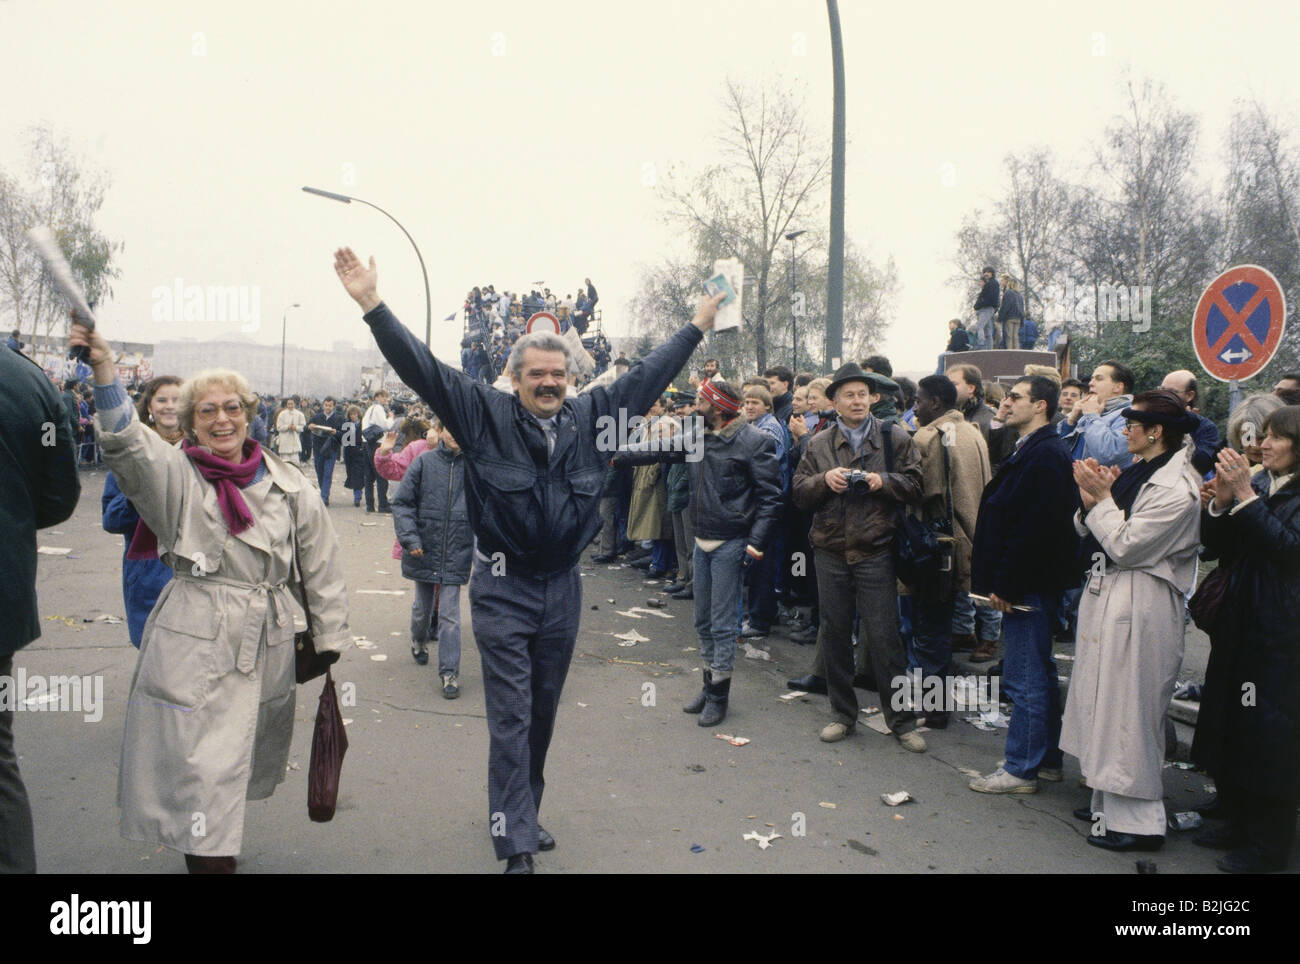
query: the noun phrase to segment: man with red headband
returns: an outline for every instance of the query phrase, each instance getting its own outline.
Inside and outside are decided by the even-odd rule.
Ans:
[[[779,523],[781,503],[780,469],[772,437],[739,418],[741,394],[725,381],[705,380],[699,387],[695,410],[702,417],[673,439],[682,442],[667,448],[644,443],[619,450],[615,465],[687,461],[690,478],[690,516],[695,536],[693,567],[695,616],[703,673],[703,689],[683,708],[686,713],[701,714],[698,723],[704,727],[716,726],[726,718],[739,629],[739,610],[742,568],[761,558]],[[703,420],[704,426],[702,454],[696,462],[687,457],[702,450],[691,443]]]

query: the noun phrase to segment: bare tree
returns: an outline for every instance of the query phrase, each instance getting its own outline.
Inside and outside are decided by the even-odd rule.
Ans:
[[[669,219],[688,231],[698,252],[718,252],[718,256],[740,258],[753,287],[744,296],[744,323],[753,343],[758,368],[767,367],[769,321],[782,302],[778,248],[797,217],[804,221],[821,220],[821,196],[829,174],[829,153],[823,139],[810,132],[802,102],[776,85],[766,85],[752,93],[734,81],[728,81],[722,102],[727,123],[717,139],[719,160],[687,185],[668,182]]]
[[[49,279],[25,234],[29,227],[47,223],[55,233],[73,272],[92,304],[111,294],[111,280],[120,276],[113,259],[123,245],[108,240],[94,228],[93,220],[105,197],[108,181],[101,175],[81,167],[66,139],[44,127],[29,131],[28,184],[0,169],[0,313],[12,315],[13,326],[23,333],[48,336],[66,331],[68,323],[66,307],[55,297]]]

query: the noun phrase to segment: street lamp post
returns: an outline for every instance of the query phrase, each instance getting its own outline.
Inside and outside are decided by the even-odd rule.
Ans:
[[[833,371],[839,366],[843,343],[843,300],[846,128],[844,58],[837,0],[827,0],[832,55],[833,109],[830,229],[828,260],[826,343],[824,351],[826,370]]]
[[[423,277],[426,296],[426,347],[431,348],[431,299],[426,267],[419,249],[411,235],[399,221],[389,213],[375,204],[362,199],[311,187],[305,186],[301,189],[305,192],[345,203],[358,202],[371,207],[383,214],[396,224],[413,246],[420,264]]]
[[[784,237],[791,243],[791,258],[790,263],[792,327],[792,371],[797,374],[797,357],[798,323],[796,281],[795,240],[807,230],[801,229],[786,233]]]
[[[280,400],[283,404],[285,385],[285,347],[287,324],[287,311],[293,308],[301,307],[300,303],[293,303],[285,308],[282,317],[282,339],[281,362],[280,385]]]

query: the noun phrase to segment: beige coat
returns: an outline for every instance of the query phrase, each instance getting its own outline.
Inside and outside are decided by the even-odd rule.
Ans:
[[[970,591],[972,543],[983,491],[992,477],[987,445],[978,426],[966,421],[962,413],[954,409],[947,412],[928,425],[919,428],[912,439],[921,455],[923,480],[922,510],[926,519],[939,519],[946,515],[944,451],[946,444],[952,491],[954,536],[956,540],[954,589],[963,592]]]
[[[232,537],[218,506],[216,491],[185,454],[143,426],[132,412],[130,423],[118,433],[97,429],[104,456],[124,492],[157,536],[161,558],[176,570],[147,620],[129,695],[119,781],[122,835],[195,855],[237,855],[241,848],[245,800],[267,798],[284,778],[294,722],[294,616],[302,614],[289,589],[293,544],[291,504],[296,503],[300,565],[307,589],[317,650],[339,651],[349,644],[346,591],[337,538],[321,499],[301,471],[263,450],[267,474],[242,492],[256,522],[251,529]]]
[[[275,427],[276,435],[276,451],[282,457],[300,454],[302,450],[300,434],[306,425],[305,416],[301,411],[284,409],[277,416]]]
[[[1076,650],[1060,741],[1060,749],[1078,757],[1089,787],[1143,800],[1161,800],[1166,714],[1184,649],[1184,595],[1194,583],[1196,553],[1200,538],[1199,480],[1184,450],[1154,474],[1140,491],[1128,519],[1109,497],[1087,513],[1084,526],[1076,515],[1075,528],[1082,536],[1091,530],[1115,565],[1099,576],[1091,570],[1080,603]]]

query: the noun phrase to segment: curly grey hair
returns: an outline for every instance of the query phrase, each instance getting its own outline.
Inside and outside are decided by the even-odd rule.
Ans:
[[[566,374],[574,372],[574,364],[570,349],[566,341],[558,335],[548,331],[549,332],[535,332],[522,336],[514,344],[509,355],[509,370],[513,376],[518,377],[522,374],[524,352],[530,348],[548,352],[559,352],[564,354]]]

